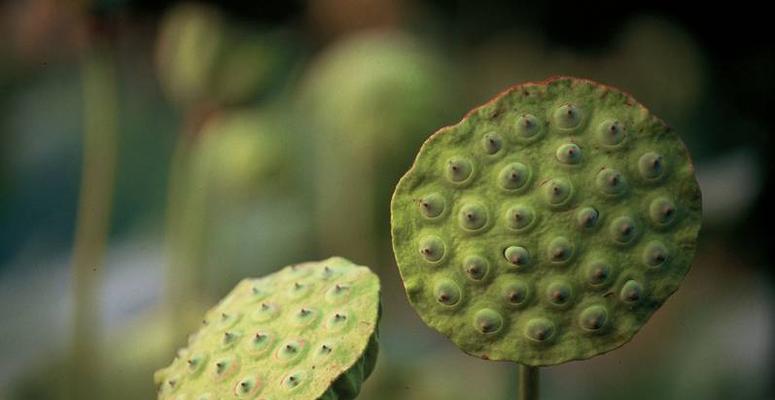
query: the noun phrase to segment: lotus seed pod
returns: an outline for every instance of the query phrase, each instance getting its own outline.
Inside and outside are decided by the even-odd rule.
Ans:
[[[257,399],[354,399],[359,392],[361,384],[373,370],[377,354],[377,331],[380,315],[378,277],[365,267],[357,266],[342,258],[335,257],[322,261],[293,265],[260,279],[245,279],[205,315],[201,329],[191,337],[187,346],[181,350],[169,366],[154,373],[159,399],[199,399],[234,398]],[[461,300],[462,291],[453,280],[440,280],[435,288],[441,303],[453,305]]]
[[[440,129],[424,143],[413,165],[396,186],[391,205],[391,223],[394,254],[411,303],[425,323],[447,336],[466,353],[490,360],[509,360],[536,367],[589,358],[614,349],[629,341],[676,289],[690,267],[701,222],[701,196],[689,155],[680,138],[632,97],[616,89],[587,80],[563,77],[512,87],[484,105],[471,111],[460,123]],[[450,173],[448,160],[457,160],[456,174]]]

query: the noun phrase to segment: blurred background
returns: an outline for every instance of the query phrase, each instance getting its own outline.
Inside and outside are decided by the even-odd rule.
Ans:
[[[512,84],[562,74],[593,78],[625,89],[677,129],[693,155],[704,196],[705,220],[694,266],[681,287],[633,341],[618,350],[587,361],[542,369],[542,399],[775,399],[774,365],[775,297],[771,255],[773,240],[773,106],[775,102],[775,55],[768,14],[739,2],[729,6],[696,6],[683,11],[631,2],[600,9],[543,2],[530,5],[507,1],[320,0],[204,3],[139,0],[15,0],[0,3],[0,399],[155,399],[152,372],[168,363],[202,313],[243,277],[264,275],[288,264],[338,254],[374,268],[382,278],[384,306],[381,355],[374,375],[365,383],[361,399],[510,399],[516,391],[516,366],[467,357],[442,336],[424,326],[406,302],[390,248],[388,205],[394,184],[410,164],[421,142],[437,128],[457,122],[465,112]]]

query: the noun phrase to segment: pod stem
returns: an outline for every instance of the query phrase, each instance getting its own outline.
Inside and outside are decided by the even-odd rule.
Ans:
[[[99,340],[101,335],[99,291],[102,279],[102,272],[110,227],[110,220],[115,182],[115,170],[117,162],[118,132],[118,112],[116,74],[113,55],[103,44],[87,50],[82,65],[83,105],[83,147],[81,179],[72,261],[73,291],[74,298],[73,351],[74,367],[71,371],[72,379],[71,397],[75,399],[98,397],[93,385],[100,370]]]
[[[518,367],[518,389],[517,400],[538,400],[539,396],[539,368],[520,364]]]

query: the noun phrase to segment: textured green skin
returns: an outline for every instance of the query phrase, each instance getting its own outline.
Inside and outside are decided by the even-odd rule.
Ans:
[[[677,135],[630,96],[608,86],[585,80],[561,77],[512,87],[470,113],[458,124],[440,129],[424,143],[412,167],[399,182],[391,201],[393,248],[409,300],[425,323],[447,336],[466,353],[486,359],[509,360],[533,366],[551,365],[594,356],[614,349],[629,341],[661,304],[674,292],[690,267],[701,222],[701,195],[687,150]],[[501,168],[512,161],[528,165],[529,177],[523,188],[508,193],[497,185]],[[507,209],[515,203],[534,210],[535,220],[517,232],[506,225]],[[618,119],[627,131],[619,146],[606,147],[598,128],[606,119]],[[663,175],[654,181],[643,178],[638,165],[642,154],[652,152],[662,154]],[[471,280],[463,269],[464,258],[475,254],[489,261],[489,270],[480,281]],[[652,221],[650,209],[668,210],[651,204],[662,195],[673,201],[672,222],[664,226]],[[541,132],[530,141],[518,137],[517,120],[526,112],[535,116]],[[647,267],[644,253],[652,241],[659,241],[670,254],[660,267]],[[587,273],[590,261],[603,258],[611,268],[607,282],[596,286]],[[565,114],[555,116],[558,107],[573,103],[582,117],[576,129],[560,130]],[[583,153],[577,164],[569,165],[558,161],[557,148],[574,142]],[[511,246],[525,247],[529,254],[528,266],[516,267],[505,259],[504,250]],[[552,262],[549,244],[562,235],[572,247],[556,257],[570,256],[565,262]],[[577,211],[590,206],[600,212],[596,225],[586,229],[579,226]],[[468,226],[484,226],[472,232],[464,230],[463,205],[475,203],[481,207]],[[444,199],[445,206],[439,216],[427,218],[440,210],[439,203],[424,212],[422,199],[433,193]],[[565,200],[561,184],[557,195],[551,191],[552,183],[564,180],[574,186]],[[493,145],[482,137],[493,132],[500,136],[501,150],[489,155]],[[599,179],[615,193],[623,177],[627,183],[620,195],[606,194],[596,183]],[[519,307],[508,303],[509,296],[519,302],[525,292],[507,290],[512,283],[528,293]],[[619,180],[609,180],[611,175],[597,174],[605,167],[619,170]],[[464,176],[471,166],[471,175],[461,183],[453,183],[449,177]],[[638,301],[624,301],[639,287],[643,290]],[[626,231],[624,215],[635,222],[635,230]],[[620,244],[613,239],[629,233],[630,243]],[[551,304],[554,296],[567,299],[563,305]],[[427,241],[427,235],[436,235],[443,243]],[[452,171],[448,160],[456,160],[457,169]],[[548,336],[544,327],[554,324]],[[420,251],[429,248],[428,256]],[[514,249],[508,252],[517,259]]]
[[[190,337],[188,346],[180,350],[170,366],[155,372],[154,379],[159,386],[158,399],[195,400],[235,398],[270,400],[283,399],[311,400],[315,399],[344,400],[356,398],[361,384],[373,370],[378,352],[377,331],[380,314],[378,277],[366,267],[357,266],[345,259],[335,257],[327,260],[294,265],[260,279],[245,279],[215,307],[207,312],[202,328]],[[244,390],[241,385],[246,378],[254,380]],[[291,375],[296,379],[292,388],[288,385]],[[300,318],[302,308],[307,311],[306,317]],[[294,351],[285,351],[290,343]]]

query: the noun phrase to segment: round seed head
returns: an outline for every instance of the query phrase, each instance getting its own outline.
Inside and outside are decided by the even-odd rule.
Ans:
[[[243,280],[222,300],[205,315],[205,323],[169,366],[156,372],[154,378],[159,386],[159,399],[218,399],[222,398],[267,399],[289,398],[314,400],[324,398],[351,399],[358,394],[362,382],[371,373],[377,352],[376,332],[379,319],[379,280],[367,267],[357,266],[342,258],[332,258],[324,261],[304,263],[290,266],[263,278]],[[331,295],[348,292],[347,296]],[[442,285],[445,293],[451,290]],[[458,288],[458,302],[461,296]]]
[[[557,78],[546,81],[515,86],[467,115],[460,123],[441,129],[424,142],[413,165],[396,186],[391,203],[392,242],[397,263],[410,302],[424,322],[448,337],[466,353],[490,360],[508,360],[537,367],[592,357],[614,349],[630,340],[679,285],[690,266],[701,221],[701,196],[688,153],[677,135],[629,95],[605,85],[574,78]],[[416,203],[433,192],[445,205],[430,218]],[[449,171],[450,160],[459,163],[458,176]]]

